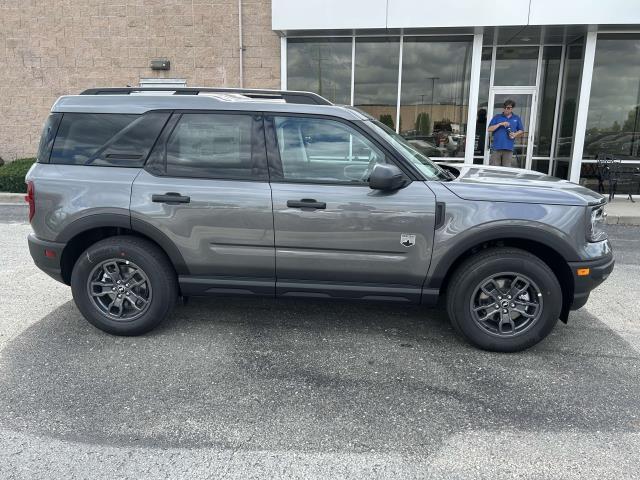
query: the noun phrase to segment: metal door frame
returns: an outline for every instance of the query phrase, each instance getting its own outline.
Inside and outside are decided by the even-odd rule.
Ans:
[[[535,131],[537,112],[537,96],[538,86],[494,86],[490,88],[489,95],[488,110],[491,110],[491,118],[493,118],[493,110],[495,94],[528,94],[532,95],[531,112],[529,118],[529,129],[527,137],[527,150],[524,168],[531,169],[533,153],[533,144]],[[491,143],[488,130],[490,119],[485,129],[485,146],[484,159],[483,164],[489,165],[490,149]]]

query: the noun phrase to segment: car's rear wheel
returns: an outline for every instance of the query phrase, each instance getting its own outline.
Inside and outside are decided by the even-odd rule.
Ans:
[[[166,255],[155,245],[147,240],[131,236],[109,237],[92,245],[78,258],[72,271],[71,286],[75,303],[85,318],[97,328],[116,335],[140,335],[152,329],[164,320],[174,306],[178,293],[176,274]]]
[[[553,271],[539,258],[525,251],[513,248],[493,248],[474,255],[460,265],[449,282],[447,297],[447,310],[453,326],[470,342],[486,350],[508,352],[523,350],[539,342],[549,334],[558,320],[562,305],[562,294],[560,285]]]

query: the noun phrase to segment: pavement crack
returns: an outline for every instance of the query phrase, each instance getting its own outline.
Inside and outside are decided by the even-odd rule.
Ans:
[[[241,450],[242,448],[250,443],[254,437],[256,433],[257,426],[262,419],[262,415],[256,423],[256,427],[251,434],[249,438],[237,445],[233,450],[227,461],[226,467],[224,472],[220,478],[220,480],[226,479],[229,473],[230,468],[234,458],[237,452]]]

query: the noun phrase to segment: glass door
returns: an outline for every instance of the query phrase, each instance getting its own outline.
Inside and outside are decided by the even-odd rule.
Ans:
[[[513,100],[516,105],[512,112],[521,118],[524,128],[524,134],[516,139],[515,138],[512,167],[531,169],[533,150],[534,127],[536,123],[535,115],[537,111],[536,104],[536,87],[494,87],[490,89],[489,102],[489,112],[487,124],[487,129],[491,120],[494,116],[503,113],[503,103],[508,99]],[[492,135],[487,130],[486,135],[487,141],[485,142],[484,163],[488,165],[492,146]]]

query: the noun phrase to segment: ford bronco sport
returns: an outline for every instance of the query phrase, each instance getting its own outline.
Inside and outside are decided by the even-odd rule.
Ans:
[[[443,299],[453,326],[472,344],[492,351],[517,351],[534,345],[550,333],[559,318],[566,322],[570,311],[584,306],[591,291],[614,269],[612,252],[604,228],[604,197],[578,185],[531,171],[478,165],[436,165],[389,128],[354,108],[333,105],[318,95],[302,92],[183,88],[170,90],[129,88],[125,89],[95,89],[57,99],[45,124],[36,163],[27,175],[29,216],[33,231],[27,242],[36,265],[54,278],[70,286],[78,309],[94,326],[116,335],[139,335],[151,330],[169,315],[179,297],[232,294],[395,301],[431,305]]]

